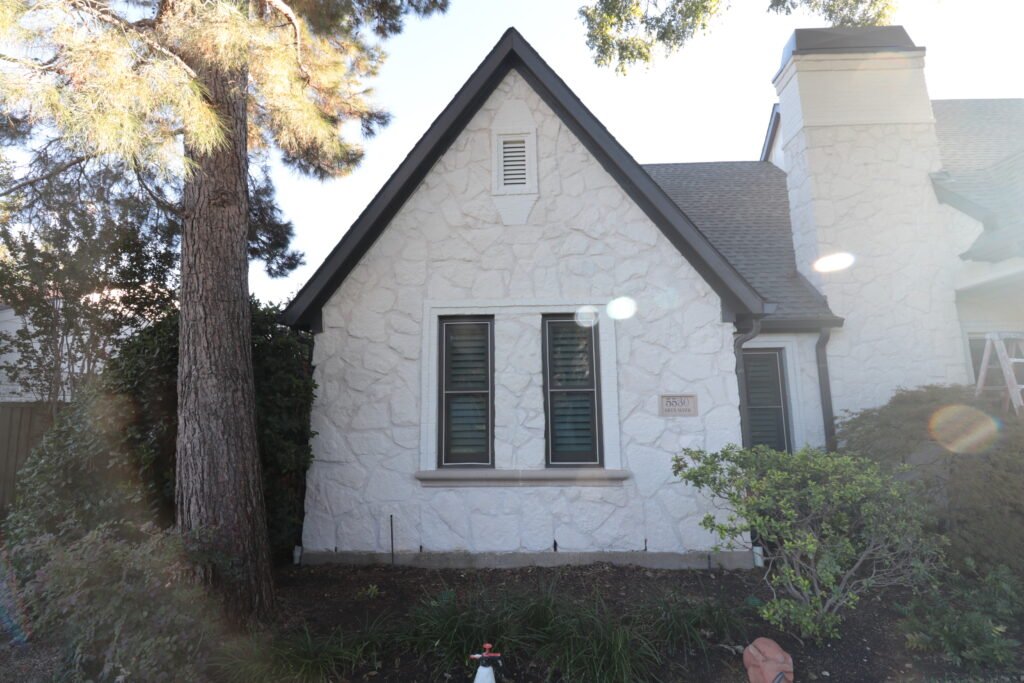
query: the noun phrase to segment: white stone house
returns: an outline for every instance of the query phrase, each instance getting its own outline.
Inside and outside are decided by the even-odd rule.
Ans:
[[[782,449],[832,445],[835,413],[883,404],[898,387],[970,381],[976,334],[1024,327],[1018,295],[1024,276],[1021,189],[1024,185],[1024,100],[931,102],[924,82],[924,52],[899,28],[797,30],[774,82],[779,94],[760,161],[639,166],[514,28],[505,34],[283,314],[286,322],[315,331],[314,461],[309,472],[303,542],[307,560],[386,561],[439,565],[550,563],[600,559],[671,566],[751,563],[745,552],[711,552],[716,541],[699,526],[710,502],[671,475],[671,457],[687,446],[714,449],[732,443],[767,443]],[[810,265],[836,251],[856,255],[853,267],[823,275]]]

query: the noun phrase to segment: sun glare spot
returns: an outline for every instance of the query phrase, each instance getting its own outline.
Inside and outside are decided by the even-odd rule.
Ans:
[[[816,260],[813,265],[814,270],[821,273],[829,273],[844,270],[852,266],[855,261],[855,257],[851,254],[847,252],[839,252],[823,256]]]
[[[575,322],[581,327],[589,328],[594,326],[598,323],[599,311],[595,306],[589,305],[583,305],[575,312]]]
[[[960,454],[974,454],[983,452],[992,445],[998,436],[1000,425],[997,420],[984,412],[975,408],[960,404],[953,404],[938,409],[929,419],[929,433],[934,440],[948,450]]]
[[[607,303],[606,309],[608,316],[614,320],[623,320],[628,319],[634,316],[637,310],[637,304],[633,298],[626,296],[620,296]]]

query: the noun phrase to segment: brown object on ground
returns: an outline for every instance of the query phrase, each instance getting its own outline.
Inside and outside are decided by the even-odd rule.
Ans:
[[[744,649],[743,661],[747,671],[750,683],[776,683],[779,675],[784,673],[784,683],[793,683],[794,679],[792,657],[787,653],[774,641],[760,636]]]

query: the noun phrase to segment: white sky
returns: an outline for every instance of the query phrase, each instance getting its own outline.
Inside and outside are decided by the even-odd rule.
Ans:
[[[267,278],[260,263],[251,265],[250,289],[262,300],[286,302],[306,281],[507,28],[514,25],[639,163],[757,159],[775,95],[771,80],[780,65],[781,50],[795,28],[822,26],[825,22],[808,15],[779,16],[765,12],[769,0],[734,0],[706,35],[698,36],[673,56],[660,55],[650,67],[636,67],[623,77],[593,64],[576,11],[582,0],[452,0],[449,13],[421,21],[410,19],[403,33],[387,42],[388,59],[374,83],[375,101],[393,114],[392,124],[366,143],[366,159],[350,177],[321,183],[278,167],[274,174],[279,204],[297,229],[293,247],[306,253],[307,264],[283,280]],[[1020,38],[1024,20],[1024,0],[900,0],[894,23],[903,24],[916,44],[927,47],[926,76],[932,99],[1024,97],[1024,58]]]

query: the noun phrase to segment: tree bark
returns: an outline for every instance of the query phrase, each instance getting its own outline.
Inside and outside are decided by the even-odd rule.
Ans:
[[[200,579],[214,586],[223,596],[228,615],[240,624],[263,619],[272,611],[274,598],[256,430],[247,251],[248,228],[246,73],[244,69],[227,72],[193,65],[207,90],[207,96],[225,124],[227,143],[211,154],[199,154],[186,143],[184,152],[193,166],[184,186],[181,266],[176,487],[176,514],[179,531],[194,538],[205,555],[198,568]]]

